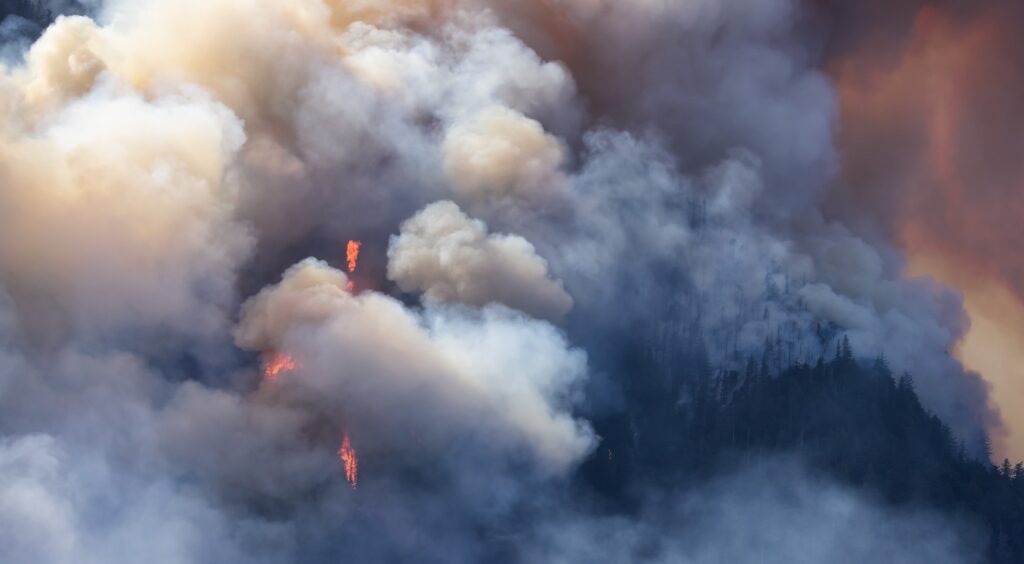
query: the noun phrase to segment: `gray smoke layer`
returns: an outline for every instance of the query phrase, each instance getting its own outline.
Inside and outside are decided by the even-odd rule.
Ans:
[[[801,474],[798,465],[714,481],[705,490],[654,503],[636,519],[602,518],[567,496],[571,474],[600,440],[581,417],[597,368],[579,341],[626,336],[657,356],[686,326],[698,325],[715,366],[731,367],[767,350],[774,367],[828,355],[845,334],[860,355],[884,354],[896,370],[913,369],[923,400],[974,449],[998,422],[982,382],[947,354],[966,326],[957,296],[927,281],[902,279],[898,253],[869,245],[816,210],[833,163],[834,92],[793,38],[800,10],[789,0],[651,0],[613,5],[580,0],[491,4],[483,1],[327,0],[110,0],[92,16],[59,17],[0,78],[0,560],[23,563],[424,561],[592,561],[598,549],[621,560],[762,562],[770,539],[780,538],[778,562],[825,562],[856,546],[863,562],[891,552],[914,562],[971,562],[978,552],[971,528],[920,513],[890,514],[857,494]],[[358,489],[348,484],[337,451],[346,435],[360,456]],[[358,270],[346,274],[345,242],[364,241]],[[290,369],[270,379],[258,369],[284,354],[294,360]],[[806,533],[816,542],[803,553],[797,543]]]
[[[876,562],[945,563],[980,562],[984,536],[970,526],[924,511],[883,509],[871,501],[805,473],[799,461],[783,459],[767,459],[739,473],[722,476],[706,484],[700,492],[683,495],[652,495],[639,519],[552,512],[534,528],[526,549],[527,561],[564,562],[595,562],[695,563],[720,562],[799,564]]]

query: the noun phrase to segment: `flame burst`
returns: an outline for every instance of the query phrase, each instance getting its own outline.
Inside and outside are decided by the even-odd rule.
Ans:
[[[267,380],[272,381],[276,380],[281,374],[293,371],[299,368],[299,363],[290,355],[282,353],[273,353],[265,363],[264,370],[264,375]]]
[[[344,470],[346,479],[354,490],[358,487],[358,459],[356,451],[351,445],[349,437],[346,432],[343,438],[342,445],[337,454],[344,464]]]
[[[346,254],[348,271],[350,274],[356,271],[360,249],[362,244],[360,241],[350,240],[347,245]]]
[[[346,253],[348,273],[350,274],[354,273],[358,265],[358,261],[360,250],[362,243],[356,240],[351,240],[347,243]],[[354,290],[354,281],[349,280],[347,286],[349,291]]]

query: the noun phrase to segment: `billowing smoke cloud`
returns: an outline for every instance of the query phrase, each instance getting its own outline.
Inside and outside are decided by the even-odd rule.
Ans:
[[[545,2],[274,0],[110,0],[92,17],[59,17],[0,78],[0,557],[18,562],[571,561],[590,559],[586,543],[603,543],[610,523],[571,497],[573,472],[599,441],[582,415],[602,409],[590,395],[622,385],[617,368],[638,350],[670,373],[678,346],[698,328],[700,347],[716,368],[736,367],[755,357],[776,368],[829,355],[844,335],[861,355],[885,354],[896,370],[913,370],[924,401],[977,453],[985,430],[999,427],[982,382],[948,355],[967,325],[957,296],[933,283],[906,280],[900,254],[819,211],[836,161],[831,141],[837,110],[836,92],[799,40],[803,8],[790,0],[600,3],[571,0]],[[730,508],[745,504],[761,524],[789,516],[804,524],[833,518],[884,524],[824,534],[810,561],[862,546],[867,560],[893,546],[883,532],[894,530],[922,542],[948,537],[947,561],[970,561],[974,548],[958,524],[920,515],[892,515],[849,492],[808,478],[793,496],[762,492],[742,501],[714,482],[708,494],[679,493],[682,514],[650,507],[621,526],[637,537],[614,547],[656,561],[754,558],[708,531],[748,529]],[[690,512],[703,516],[693,533],[648,552],[644,520],[688,524]],[[357,490],[337,456],[344,436],[360,454]],[[351,278],[340,269],[346,240],[363,241],[359,272]],[[257,368],[279,354],[292,360],[284,374],[262,379]]]
[[[841,102],[840,147],[846,157],[838,186],[830,194],[828,211],[872,237],[887,239],[908,250],[915,273],[931,276],[962,289],[975,327],[960,352],[969,365],[983,369],[996,387],[995,398],[1005,405],[1020,393],[1018,376],[1011,371],[1019,362],[1016,345],[1009,344],[1024,331],[1020,321],[1024,270],[1014,249],[1019,245],[1016,219],[1020,214],[1017,191],[1024,174],[1015,148],[1020,145],[1021,120],[1017,101],[1024,90],[1021,49],[1016,30],[1024,15],[1018,3],[980,2],[906,1],[891,3],[822,3],[821,12],[835,30],[827,55],[827,68],[837,81]],[[1024,424],[1012,409],[1007,409],[1012,437],[1000,450],[1017,457],[1024,447],[1018,431]],[[873,18],[884,10],[886,18]]]
[[[549,279],[546,264],[528,241],[518,236],[488,235],[485,224],[470,219],[452,202],[439,202],[429,206],[401,225],[401,234],[392,239],[389,248],[388,276],[405,292],[422,292],[425,299],[431,302],[452,302],[481,306],[491,303],[501,303],[542,318],[560,318],[569,310],[573,301],[558,283]]]
[[[486,109],[469,123],[455,125],[447,131],[443,146],[444,166],[457,194],[466,199],[506,197],[514,193],[526,193],[548,189],[558,181],[559,169],[563,160],[563,150],[558,140],[545,132],[541,124],[505,108]]]
[[[309,402],[327,402],[323,409],[349,418],[348,424],[366,435],[370,452],[391,442],[405,443],[411,429],[419,430],[414,449],[437,453],[457,437],[464,441],[479,432],[481,448],[502,446],[527,454],[533,450],[544,472],[563,473],[589,449],[591,438],[584,425],[567,416],[574,390],[586,371],[582,352],[569,350],[561,336],[549,325],[524,319],[501,309],[488,309],[475,314],[457,309],[428,309],[421,320],[394,299],[373,293],[353,296],[345,290],[345,275],[320,262],[306,261],[288,270],[280,285],[263,291],[246,304],[237,335],[240,345],[257,350],[282,349],[294,350],[303,367],[295,387],[309,386]],[[504,377],[502,371],[511,363],[518,363],[515,377]]]
[[[31,136],[14,134],[4,140],[2,174],[7,188],[0,197],[3,224],[0,262],[6,288],[19,308],[26,308],[24,329],[35,339],[56,338],[63,332],[77,332],[88,339],[102,339],[135,329],[157,329],[208,338],[228,328],[228,318],[209,305],[230,304],[234,272],[247,255],[251,242],[245,229],[230,219],[236,186],[224,169],[245,139],[240,124],[226,109],[205,97],[145,101],[112,85],[67,105],[31,130]]]

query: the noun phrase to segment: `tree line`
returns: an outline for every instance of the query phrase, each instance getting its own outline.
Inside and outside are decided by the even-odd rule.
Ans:
[[[601,444],[580,470],[580,481],[598,493],[617,511],[631,511],[637,502],[638,485],[679,489],[757,461],[761,456],[782,454],[799,457],[816,471],[895,506],[925,507],[967,518],[988,529],[988,559],[995,564],[1024,562],[1024,462],[991,464],[986,453],[971,455],[944,422],[921,406],[911,374],[894,375],[884,357],[859,362],[845,338],[838,340],[834,357],[811,364],[798,363],[774,373],[766,359],[748,361],[742,370],[713,371],[699,345],[688,348],[664,378],[651,376],[667,372],[639,350],[625,356],[619,366],[624,398],[619,407],[591,417]]]

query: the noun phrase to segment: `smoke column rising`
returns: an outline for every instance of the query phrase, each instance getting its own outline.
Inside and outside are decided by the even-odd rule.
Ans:
[[[639,561],[758,560],[763,546],[732,546],[730,536],[787,514],[812,527],[837,512],[879,526],[811,535],[824,540],[803,561],[796,541],[777,552],[779,562],[818,561],[862,546],[864,558],[899,550],[907,538],[947,538],[942,552],[910,551],[907,562],[969,562],[978,550],[971,528],[922,512],[890,512],[837,486],[809,478],[798,492],[781,491],[771,470],[724,478],[673,511],[652,503],[647,520],[612,524],[570,495],[573,472],[600,442],[585,417],[616,397],[615,361],[636,349],[665,356],[686,327],[698,326],[714,366],[738,366],[762,352],[774,369],[831,354],[844,335],[862,355],[884,354],[896,370],[913,370],[924,402],[947,422],[974,455],[983,455],[985,434],[1002,427],[984,382],[949,355],[968,325],[959,296],[931,280],[907,279],[905,258],[882,237],[865,236],[851,216],[822,211],[839,166],[831,138],[849,106],[841,79],[837,90],[804,36],[808,7],[793,0],[596,2],[581,0],[526,1],[110,0],[86,16],[58,17],[0,77],[0,479],[0,559],[21,562],[301,562],[415,560],[433,562],[591,560],[590,547],[612,528],[630,537],[617,546]],[[358,293],[353,291],[339,247],[360,240]],[[261,379],[258,360],[282,353],[295,356],[286,374]],[[358,450],[358,489],[351,488],[337,450],[345,444]],[[697,519],[690,534],[651,550],[648,540]],[[780,462],[778,472],[800,475],[799,462]],[[737,499],[732,482],[752,488],[749,498]]]
[[[996,2],[904,2],[828,8],[839,37],[829,54],[828,69],[836,78],[842,103],[842,124],[838,142],[847,158],[839,188],[831,193],[830,211],[908,250],[914,273],[930,275],[962,290],[973,323],[959,354],[969,365],[980,369],[995,384],[995,398],[1007,414],[1009,437],[995,436],[997,449],[1013,457],[1022,453],[1021,422],[1012,403],[1020,391],[1015,367],[1021,364],[1015,341],[1021,334],[1021,264],[1014,250],[1019,247],[1017,192],[1023,177],[1018,153],[1021,127],[1017,105],[1024,88],[1021,63],[1024,54],[1015,35],[1024,13],[1016,3]],[[886,26],[867,24],[880,9],[891,15]]]

